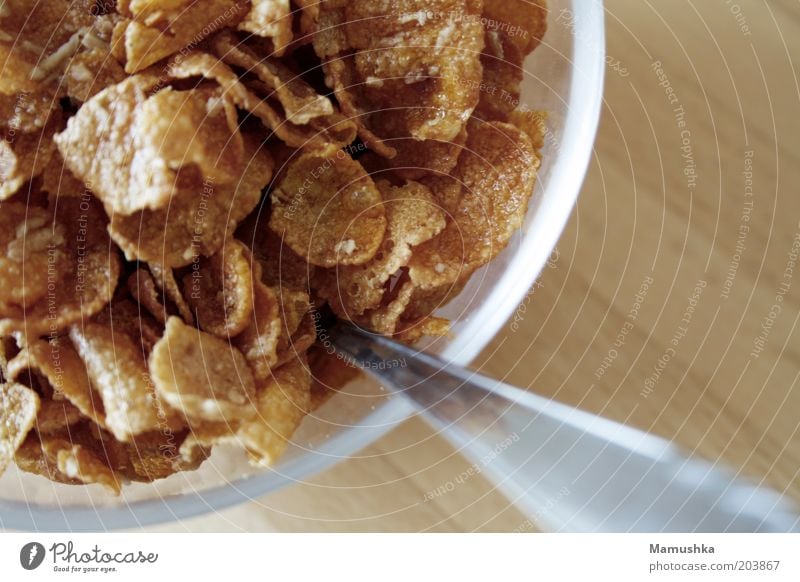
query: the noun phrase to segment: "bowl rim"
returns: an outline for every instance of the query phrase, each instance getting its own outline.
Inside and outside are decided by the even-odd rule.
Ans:
[[[579,113],[567,116],[559,148],[561,152],[551,170],[548,189],[558,186],[558,196],[541,196],[542,204],[514,256],[490,293],[456,337],[441,353],[442,357],[460,365],[468,365],[490,341],[511,316],[541,272],[557,243],[574,208],[590,162],[602,108],[605,61],[604,9],[602,0],[572,0],[575,16],[573,40],[573,58],[568,109]],[[0,527],[14,530],[63,532],[102,531],[140,527],[191,518],[213,511],[219,511],[275,491],[287,485],[310,478],[362,449],[399,425],[415,412],[414,407],[402,398],[391,398],[362,420],[364,427],[356,438],[348,432],[338,433],[317,448],[314,455],[301,456],[260,473],[207,489],[132,502],[122,505],[51,509],[15,501],[0,500]]]

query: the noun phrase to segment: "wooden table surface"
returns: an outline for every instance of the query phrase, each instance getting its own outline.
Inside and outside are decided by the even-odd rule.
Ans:
[[[558,261],[546,269],[524,309],[524,320],[514,332],[508,324],[476,362],[484,372],[671,439],[699,455],[731,464],[745,475],[800,498],[800,440],[798,436],[800,356],[800,265],[791,258],[800,246],[800,84],[796,59],[800,54],[800,4],[797,0],[607,1],[608,68],[603,116],[591,166],[579,203],[558,247]],[[457,478],[471,465],[419,419],[411,420],[366,450],[367,458],[345,462],[308,482],[221,513],[155,528],[151,531],[521,531],[535,528],[480,475]],[[426,492],[453,489],[426,502]]]

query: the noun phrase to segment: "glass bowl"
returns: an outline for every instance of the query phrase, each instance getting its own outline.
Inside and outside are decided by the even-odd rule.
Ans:
[[[465,290],[440,313],[454,322],[452,338],[431,341],[423,347],[459,364],[469,364],[517,308],[549,258],[572,211],[588,165],[599,118],[603,90],[604,54],[603,5],[599,0],[550,0],[549,28],[543,43],[527,60],[522,102],[531,109],[548,111],[548,127],[543,154],[543,162],[524,226],[497,260],[475,274]],[[74,487],[52,483],[11,467],[0,479],[0,527],[23,530],[56,531],[93,531],[134,527],[187,518],[237,504],[308,478],[357,452],[403,422],[414,410],[402,399],[388,396],[374,383],[365,379],[352,383],[304,420],[285,455],[275,467],[258,472],[250,468],[243,454],[231,449],[218,449],[198,471],[181,473],[158,483],[128,485],[120,497],[111,496],[97,486]]]

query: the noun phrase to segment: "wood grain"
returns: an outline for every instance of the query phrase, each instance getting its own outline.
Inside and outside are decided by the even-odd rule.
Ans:
[[[793,56],[800,55],[800,4],[795,1],[610,1],[606,9],[609,65],[601,127],[582,196],[558,248],[558,261],[544,272],[515,332],[507,325],[476,362],[485,372],[560,400],[623,421],[674,440],[698,455],[730,464],[749,477],[800,498],[800,440],[798,430],[800,355],[800,265],[789,274],[789,254],[800,231],[800,84]],[[166,531],[508,531],[533,529],[480,474],[461,480],[452,491],[426,502],[424,498],[470,469],[468,463],[420,420],[412,420],[355,458],[312,480],[230,511],[153,529]],[[683,138],[688,137],[697,180],[691,181],[683,171],[689,166]],[[630,314],[643,283],[652,279],[634,322]],[[670,104],[662,80],[667,79],[678,101]],[[687,318],[696,286],[703,289]],[[745,170],[753,172],[748,186]]]

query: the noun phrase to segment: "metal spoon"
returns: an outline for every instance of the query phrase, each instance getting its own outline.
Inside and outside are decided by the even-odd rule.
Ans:
[[[422,414],[460,451],[475,462],[475,470],[483,472],[529,517],[530,524],[550,531],[655,532],[777,532],[800,531],[800,523],[795,504],[777,492],[745,482],[726,468],[703,460],[688,458],[670,442],[624,425],[570,407],[495,380],[340,321],[328,329],[327,338],[339,356],[364,369],[387,388],[411,400]]]

